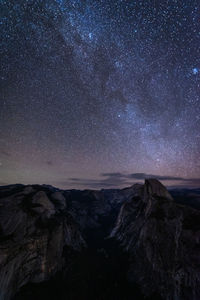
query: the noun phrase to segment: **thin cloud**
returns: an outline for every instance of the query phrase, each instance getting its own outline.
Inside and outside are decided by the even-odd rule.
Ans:
[[[55,183],[53,183],[61,186],[65,188],[86,189],[113,189],[111,188],[118,189],[132,186],[136,183],[144,182],[145,179],[152,178],[160,180],[164,184],[168,186],[168,188],[200,188],[200,178],[184,178],[182,177],[158,175],[145,173],[130,173],[130,174],[119,172],[109,172],[107,173],[101,173],[99,178],[86,178],[72,177],[65,180],[61,180]]]
[[[53,162],[49,160],[50,161],[46,161],[45,163],[50,166],[54,165],[53,164]]]
[[[115,172],[117,173],[101,173],[100,175],[104,177],[115,177],[116,179],[116,177],[120,178],[125,177],[125,175],[119,172]]]
[[[154,178],[160,180],[164,180],[168,181],[173,180],[177,181],[184,180],[188,180],[186,179],[181,177],[167,176],[156,175],[152,174],[142,173],[135,173],[127,174],[119,173],[115,172],[117,173],[103,173],[100,175],[104,177],[117,178],[126,178],[130,179],[143,180],[149,178]]]
[[[165,181],[175,180],[176,181],[185,180],[185,179],[181,177],[167,176],[156,175],[152,174],[140,173],[134,173],[127,176],[130,178],[136,179],[140,180],[150,178],[152,178]]]
[[[151,174],[143,173],[135,173],[127,174],[119,172],[115,172],[111,173],[101,173],[100,176],[104,178],[100,179],[93,179],[73,178],[69,178],[67,182],[60,182],[60,184],[65,185],[79,186],[83,187],[98,188],[96,189],[103,188],[120,188],[126,186],[130,186],[137,182],[138,181],[144,180],[150,178],[159,179],[157,180],[171,182],[172,186],[174,182],[176,182],[181,186],[195,187],[200,186],[200,178],[187,178],[172,176],[167,176]]]
[[[65,185],[68,184],[76,186],[79,185],[79,186],[95,188],[109,188],[113,187],[114,188],[127,185],[127,186],[131,184],[126,178],[122,178],[119,174],[115,174],[115,176],[105,176],[108,178],[102,179],[90,179],[74,178],[70,178],[69,177],[68,182],[62,182],[61,184]]]

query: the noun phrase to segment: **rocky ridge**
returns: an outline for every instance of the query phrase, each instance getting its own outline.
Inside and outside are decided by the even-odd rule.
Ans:
[[[19,288],[29,282],[41,282],[50,278],[70,262],[64,253],[68,251],[81,251],[85,246],[85,242],[72,216],[67,212],[65,199],[60,192],[47,193],[44,189],[40,190],[32,186],[17,186],[10,186],[5,188],[1,188],[0,211],[0,300],[9,300],[19,289]]]
[[[118,190],[85,191],[69,190],[63,191],[49,186],[29,185],[31,186],[17,185],[0,187],[0,300],[9,300],[18,292],[20,288],[28,283],[50,282],[59,272],[66,275],[61,276],[63,283],[59,282],[59,289],[66,285],[59,300],[67,298],[73,284],[75,291],[71,290],[70,299],[120,299],[133,299],[194,300],[200,300],[200,211],[185,205],[177,204],[163,185],[155,179],[147,179],[144,184],[136,184],[129,188]],[[16,299],[33,299],[24,292]],[[96,287],[90,297],[87,291],[92,283]],[[92,269],[92,273],[88,275],[89,267],[98,264],[97,270]],[[107,275],[110,271],[111,281],[108,288],[108,280],[103,278]],[[82,283],[86,293],[85,298],[81,291]],[[83,283],[87,275],[89,283]],[[122,278],[116,275],[122,271]],[[119,286],[123,280],[125,282],[123,287]],[[104,264],[106,269],[102,271]],[[80,293],[76,293],[80,288]]]
[[[170,300],[179,299],[196,300],[200,299],[200,212],[192,208],[175,203],[170,195],[163,185],[154,179],[145,180],[145,185],[138,188],[137,193],[131,200],[122,205],[116,225],[111,234],[112,237],[119,240],[121,244],[130,255],[130,263],[128,275],[130,281],[135,282],[141,287],[143,292],[147,296],[152,295],[160,295],[163,299]]]

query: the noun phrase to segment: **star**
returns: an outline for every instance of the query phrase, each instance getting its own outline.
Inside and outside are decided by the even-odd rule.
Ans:
[[[192,69],[193,74],[196,75],[199,73],[199,69],[195,67],[195,68]]]
[[[94,35],[90,32],[88,35],[90,40],[92,40],[93,36]]]
[[[162,5],[153,0],[150,6],[147,1],[116,0],[66,1],[62,0],[30,1],[8,1],[2,1],[2,22],[1,83],[0,138],[1,182],[14,183],[48,183],[63,188],[71,188],[68,178],[99,178],[101,173],[139,173],[167,175],[191,178],[199,177],[199,168],[197,164],[199,157],[200,141],[199,137],[200,127],[199,119],[200,113],[199,82],[199,35],[197,23],[197,13],[200,7],[196,1],[165,1]]]

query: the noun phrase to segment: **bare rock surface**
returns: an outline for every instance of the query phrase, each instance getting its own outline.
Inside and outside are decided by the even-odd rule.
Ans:
[[[2,196],[0,199],[0,300],[8,300],[18,291],[20,287],[24,285],[28,282],[41,282],[50,278],[65,266],[67,269],[66,258],[62,255],[65,249],[71,249],[75,251],[80,251],[86,245],[77,226],[72,217],[68,212],[64,210],[65,204],[62,211],[58,208],[44,190],[36,190],[39,188],[18,186],[9,188],[1,189],[0,194]],[[63,200],[59,197],[59,201]]]
[[[72,300],[83,299],[91,300],[95,299],[154,300],[200,300],[200,211],[193,207],[199,207],[198,202],[200,191],[173,191],[173,195],[177,195],[178,203],[161,183],[155,179],[147,179],[144,184],[135,184],[128,188],[96,191],[60,190],[51,186],[43,185],[30,185],[26,186],[18,184],[0,187],[0,300],[10,300],[19,291],[17,298],[21,300],[43,299],[39,291],[40,285],[46,282],[46,288],[44,295],[48,294],[49,299],[60,300],[68,297]],[[57,290],[61,291],[58,297],[51,296],[51,291],[57,295]],[[31,295],[33,290],[40,294]],[[188,196],[183,199],[182,194]],[[53,284],[57,284],[54,290]]]
[[[145,185],[140,187],[136,195],[130,201],[123,204],[115,227],[110,235],[119,240],[121,244],[130,255],[130,263],[128,275],[130,281],[137,283],[146,296],[155,295],[159,295],[166,300],[200,300],[200,212],[189,207],[176,204],[168,192],[161,183],[154,179],[145,180]]]

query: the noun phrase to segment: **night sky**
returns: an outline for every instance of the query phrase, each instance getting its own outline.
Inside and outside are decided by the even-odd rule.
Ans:
[[[150,176],[156,176],[166,185],[200,186],[200,91],[200,0],[162,0],[158,1],[94,0],[87,1],[81,0],[49,0],[3,1],[1,3],[1,75],[0,140],[0,184],[21,183],[31,183],[50,184],[62,188],[105,188],[126,186]]]

